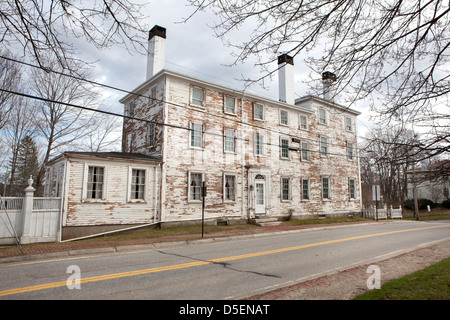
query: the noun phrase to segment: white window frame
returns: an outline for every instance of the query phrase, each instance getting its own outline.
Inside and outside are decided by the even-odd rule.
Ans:
[[[350,132],[354,132],[353,118],[348,116],[344,116],[344,125],[345,131]],[[348,128],[348,123],[350,126],[350,128]],[[346,122],[349,121],[349,123]]]
[[[330,176],[321,176],[321,197],[323,201],[329,201],[332,199],[331,188],[331,180]],[[326,198],[324,195],[324,179],[327,179],[328,185],[328,195]]]
[[[226,203],[234,203],[236,202],[237,190],[237,175],[235,174],[227,173],[223,173],[223,202]],[[226,177],[233,177],[234,179],[233,195],[234,199],[228,199],[227,196]]]
[[[203,149],[204,145],[204,126],[202,122],[199,122],[191,121],[189,125],[190,130],[189,131],[189,146],[190,148],[199,149]],[[198,130],[195,129],[195,127],[201,127],[200,144],[200,146],[196,145],[193,145],[194,139],[193,141],[193,137]]]
[[[256,133],[254,135],[254,152],[256,156],[264,156],[266,155],[266,151],[265,144],[266,137],[264,134]],[[260,145],[260,152],[258,152],[258,145]]]
[[[289,148],[290,144],[290,139],[287,137],[281,136],[279,141],[280,155],[280,159],[286,160],[290,160],[290,156],[291,156]],[[283,147],[283,141],[287,141],[287,146],[285,147]],[[287,156],[283,156],[283,150],[286,150],[287,152]]]
[[[149,123],[148,128],[147,137],[148,143],[148,147],[153,147],[155,146],[156,132],[156,124],[154,123]]]
[[[84,165],[83,183],[82,200],[84,202],[102,202],[106,201],[107,197],[107,193],[108,171],[108,166],[103,163],[85,162]],[[92,198],[88,197],[89,172],[89,171],[90,166],[91,167],[103,168],[103,172],[102,193],[102,197],[100,198]]]
[[[205,106],[205,91],[203,88],[196,86],[192,86],[190,92],[191,93],[190,100],[190,104],[197,107],[201,107],[204,108]],[[194,99],[194,90],[200,90],[202,93],[202,100],[200,104],[198,104],[199,99]]]
[[[265,109],[264,104],[258,103],[254,103],[253,110],[253,119],[256,120],[260,121],[264,121],[265,117]],[[261,106],[262,112],[261,118],[257,118],[256,116],[256,112],[257,106]]]
[[[146,203],[148,200],[149,175],[149,173],[148,168],[136,166],[129,166],[128,169],[128,181],[127,202],[136,203]],[[144,183],[143,198],[137,198],[133,199],[132,196],[133,174],[133,170],[137,170],[144,171]]]
[[[304,115],[300,115],[299,118],[299,129],[302,130],[303,130],[307,131],[309,128],[308,120],[308,116]],[[301,127],[303,126],[302,121],[302,119],[305,119],[305,128]]]
[[[234,97],[227,95],[225,95],[224,98],[224,113],[234,115],[236,115],[236,107],[237,99]],[[231,111],[226,109],[228,108],[227,101],[228,99],[232,99],[233,101],[233,110]]]
[[[280,179],[280,193],[281,191],[280,198],[281,202],[290,202],[292,199],[291,195],[292,191],[292,178],[287,176],[282,176]],[[287,193],[288,199],[286,199],[284,198],[285,192],[284,194],[285,188],[284,190],[285,183],[284,185],[284,180],[287,180],[288,184],[287,186],[288,188]]]
[[[326,108],[320,107],[318,110],[318,123],[324,125],[328,125],[329,123],[329,119],[328,110]],[[324,117],[321,116],[322,110],[324,114]]]
[[[300,157],[301,161],[309,161],[310,154],[309,151],[309,143],[301,141],[300,144]],[[303,156],[306,155],[306,158]]]
[[[310,201],[310,179],[305,178],[301,178],[300,181],[301,185],[300,186],[301,197],[301,201]],[[304,197],[304,184],[305,180],[307,184],[307,198]]]
[[[320,134],[319,141],[319,149],[320,157],[325,157],[323,158],[329,157],[329,151],[330,153],[329,146],[329,140],[327,136],[321,135]],[[326,141],[324,144],[323,139],[326,139]],[[323,152],[323,148],[325,148],[325,152]],[[325,143],[325,147],[324,145]]]
[[[354,161],[355,159],[355,150],[353,142],[349,141],[347,141],[346,144],[346,157],[348,161]]]
[[[202,201],[201,192],[202,182],[205,181],[205,174],[203,171],[189,170],[188,173],[187,188],[188,192],[187,193],[187,197],[188,203],[201,203]],[[200,187],[199,199],[192,199],[191,184],[191,178],[192,174],[200,174],[201,176],[201,185],[199,186],[195,186],[196,188]]]
[[[285,126],[289,126],[289,114],[288,110],[283,109],[279,109],[279,124]],[[281,115],[284,113],[286,114],[285,123],[283,122],[284,120],[283,116]]]
[[[224,152],[229,153],[235,153],[236,151],[236,131],[233,129],[228,128],[224,128],[224,134],[223,138],[224,148],[223,147]],[[232,137],[227,135],[227,133],[231,132],[233,133],[232,140],[233,150],[227,150],[227,140],[229,144]]]
[[[348,197],[349,195],[349,200],[357,200],[357,188],[356,179],[354,178],[349,178],[348,181],[348,188],[349,192]],[[352,198],[351,189],[351,181],[353,181],[353,184],[354,194]]]

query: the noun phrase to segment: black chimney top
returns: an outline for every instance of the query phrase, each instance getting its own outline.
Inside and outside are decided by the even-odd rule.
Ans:
[[[335,74],[331,72],[327,71],[326,70],[323,74],[322,72],[322,80],[330,80],[334,82],[338,79],[337,78]]]
[[[293,65],[294,65],[293,59],[294,58],[286,54],[283,54],[278,57],[278,64],[281,64],[285,62],[290,64]]]
[[[166,28],[156,25],[150,30],[149,35],[149,40],[155,36],[159,36],[165,39],[166,37]]]

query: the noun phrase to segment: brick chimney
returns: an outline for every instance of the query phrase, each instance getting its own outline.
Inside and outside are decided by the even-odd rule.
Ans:
[[[147,67],[147,80],[164,68],[165,50],[166,28],[156,25],[149,32],[148,48]]]
[[[294,67],[293,58],[286,54],[284,54],[278,57],[278,62],[279,70],[278,68],[279,86],[279,100],[287,103],[293,105],[295,104],[294,83]]]
[[[322,73],[323,93],[323,99],[333,101],[335,97],[334,85],[334,81],[335,83],[337,78],[335,74],[328,71]]]

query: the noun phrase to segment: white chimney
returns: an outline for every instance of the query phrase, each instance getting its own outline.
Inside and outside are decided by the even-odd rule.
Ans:
[[[294,67],[293,58],[286,54],[284,54],[278,57],[278,63],[279,67],[278,71],[279,81],[279,100],[287,103],[293,105],[295,104],[294,83]]]
[[[148,48],[147,69],[147,80],[164,68],[165,50],[166,28],[156,25],[149,32]]]
[[[335,74],[328,71],[322,73],[323,93],[323,99],[333,101],[335,97],[334,87],[334,83],[336,80],[336,76]]]

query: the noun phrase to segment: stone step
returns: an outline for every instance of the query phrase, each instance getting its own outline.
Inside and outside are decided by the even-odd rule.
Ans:
[[[258,217],[260,218],[250,219],[249,223],[259,226],[273,226],[282,225],[282,222],[277,220],[276,218],[264,218]]]

